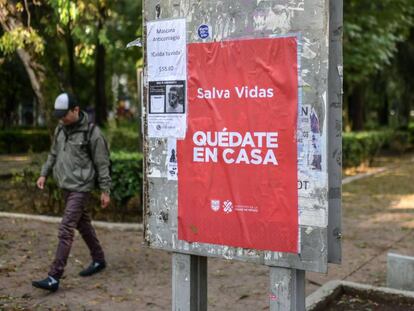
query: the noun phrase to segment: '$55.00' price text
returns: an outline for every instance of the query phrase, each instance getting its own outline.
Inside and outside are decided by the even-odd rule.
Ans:
[[[163,72],[169,72],[174,70],[174,66],[159,66],[159,68],[158,68],[160,73]]]

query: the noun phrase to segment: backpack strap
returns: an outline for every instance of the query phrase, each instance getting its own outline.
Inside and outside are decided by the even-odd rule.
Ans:
[[[84,139],[87,143],[87,151],[90,158],[94,166],[95,165],[93,162],[91,143],[91,139],[93,132],[96,127],[97,126],[93,123],[89,123],[88,126],[88,131],[84,131]],[[110,158],[109,160],[109,171],[110,177],[112,174],[112,162]],[[105,138],[103,140],[109,155],[109,147],[107,142]]]
[[[63,125],[61,124],[59,124],[57,128],[56,134],[54,135],[55,145],[57,142],[57,140],[60,133],[60,132],[64,131],[63,132],[65,136],[65,143],[68,139],[68,136],[64,129],[63,130]]]
[[[84,141],[87,142],[87,148],[90,159],[93,161],[91,145],[91,139],[93,132],[96,127],[96,125],[95,124],[91,122],[92,123],[88,123],[88,130],[83,132],[84,134]]]
[[[94,123],[88,123],[88,127],[87,131],[83,131],[84,135],[84,141],[87,141],[89,143],[90,140],[94,130],[96,126]]]

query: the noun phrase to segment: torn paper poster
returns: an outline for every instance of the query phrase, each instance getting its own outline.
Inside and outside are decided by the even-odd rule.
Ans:
[[[176,139],[174,138],[168,138],[168,142],[167,145],[168,149],[167,154],[167,162],[166,160],[167,166],[167,179],[170,180],[178,180],[178,176],[177,153],[177,148]]]

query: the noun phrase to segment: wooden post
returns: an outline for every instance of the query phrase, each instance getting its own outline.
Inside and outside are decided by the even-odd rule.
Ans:
[[[269,293],[270,307],[270,311],[305,311],[305,271],[293,269],[276,267],[270,267],[270,289]]]
[[[207,311],[207,257],[183,254],[179,253],[173,253],[172,260],[173,267],[172,274],[172,311]]]

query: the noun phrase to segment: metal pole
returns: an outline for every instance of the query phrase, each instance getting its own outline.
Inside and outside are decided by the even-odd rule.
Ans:
[[[172,311],[207,311],[207,257],[190,255],[178,253],[173,253],[172,258],[173,269],[172,270]]]
[[[305,271],[293,269],[276,267],[270,267],[270,289],[269,293],[270,307],[270,311],[305,311]]]
[[[343,59],[342,44],[343,22],[343,0],[330,0],[330,13],[329,26],[330,30],[329,37],[329,64],[328,87],[328,151],[329,191],[328,234],[328,262],[340,264],[342,255],[341,242],[341,233],[342,229],[341,222],[341,208],[342,158],[342,109]]]

